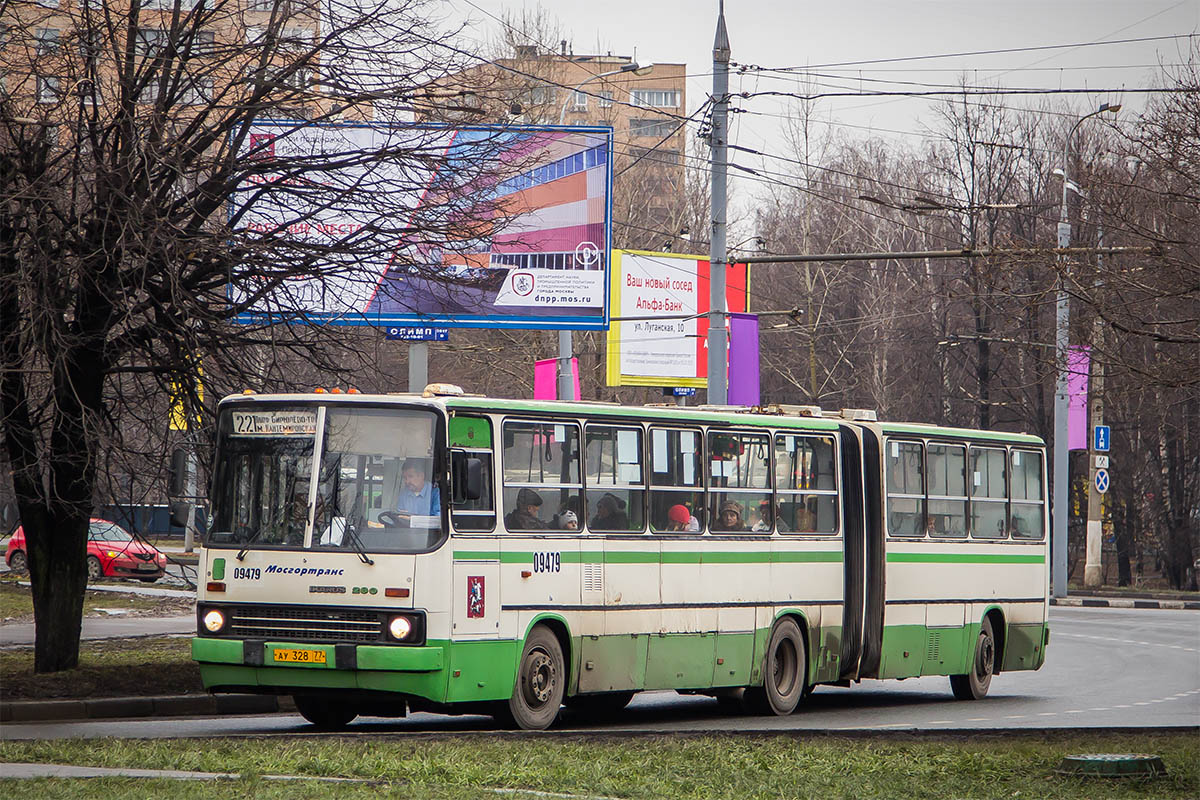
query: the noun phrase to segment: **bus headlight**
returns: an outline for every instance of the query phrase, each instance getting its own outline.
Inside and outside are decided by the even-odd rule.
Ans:
[[[409,637],[413,629],[412,621],[406,616],[396,616],[391,618],[388,624],[388,630],[390,635],[397,640],[402,641]]]
[[[215,609],[211,609],[204,614],[202,621],[205,628],[212,633],[219,633],[224,627],[226,622],[224,614],[219,610]]]

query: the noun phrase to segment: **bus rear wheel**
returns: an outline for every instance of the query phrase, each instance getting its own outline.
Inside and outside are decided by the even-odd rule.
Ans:
[[[744,701],[750,710],[757,713],[785,716],[791,714],[797,706],[803,694],[806,681],[806,651],[800,629],[794,620],[788,618],[777,623],[771,634],[766,651],[764,685],[760,687],[748,687],[744,694]]]
[[[294,695],[293,699],[300,714],[309,722],[321,730],[339,730],[346,727],[358,715],[355,709],[345,704],[340,704],[323,698],[306,695]]]
[[[986,696],[995,668],[996,646],[991,620],[985,616],[982,622],[977,639],[970,672],[966,674],[949,676],[954,696],[960,700],[978,700]]]
[[[543,730],[549,727],[557,717],[564,698],[566,677],[565,663],[561,646],[555,635],[546,627],[539,625],[532,630],[525,643],[518,668],[514,689],[502,716],[510,718],[515,726],[525,730]]]

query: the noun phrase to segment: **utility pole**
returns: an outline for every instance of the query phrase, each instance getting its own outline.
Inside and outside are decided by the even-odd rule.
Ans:
[[[428,382],[428,343],[424,341],[413,341],[408,344],[408,391],[412,393],[421,393]]]
[[[1103,405],[1104,369],[1102,361],[1098,358],[1104,351],[1103,341],[1104,329],[1100,314],[1096,313],[1093,323],[1091,373],[1089,382],[1088,435],[1089,474],[1084,584],[1088,588],[1096,588],[1103,584],[1103,569],[1102,558],[1103,536],[1102,494],[1097,487],[1097,472],[1100,467],[1100,458],[1106,459],[1105,468],[1109,466],[1107,462],[1108,453],[1096,451],[1097,438],[1094,432],[1097,426],[1103,425]],[[1097,255],[1097,275],[1103,275],[1103,257]],[[1098,227],[1098,245],[1103,245],[1103,229]],[[1100,286],[1101,280],[1098,276],[1096,287]]]
[[[722,405],[728,403],[727,378],[728,344],[725,309],[727,260],[726,244],[727,212],[727,159],[729,95],[728,91],[730,48],[724,14],[724,1],[720,0],[718,17],[713,48],[713,106],[710,137],[711,171],[710,305],[708,337],[707,386],[709,404]]]
[[[1067,359],[1069,340],[1069,298],[1066,286],[1066,276],[1069,262],[1065,251],[1070,247],[1071,233],[1068,205],[1070,144],[1072,137],[1082,122],[1103,112],[1116,113],[1122,106],[1103,103],[1098,109],[1077,119],[1064,138],[1062,175],[1063,185],[1058,237],[1059,246],[1056,311],[1055,362],[1057,375],[1054,409],[1052,526],[1051,524],[1051,580],[1053,597],[1067,596],[1068,548],[1068,511],[1069,499],[1067,422],[1068,408],[1068,374]]]

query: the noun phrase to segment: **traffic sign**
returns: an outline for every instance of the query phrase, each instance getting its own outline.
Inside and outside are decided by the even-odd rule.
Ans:
[[[401,327],[391,326],[386,329],[386,339],[390,340],[413,341],[448,341],[449,335],[449,328],[419,327]]]
[[[1095,489],[1102,495],[1106,493],[1109,487],[1110,481],[1110,477],[1108,471],[1105,469],[1097,469],[1095,475]]]
[[[1109,456],[1105,455],[1094,455],[1095,462],[1094,467],[1101,469],[1109,469]]]
[[[1110,450],[1110,427],[1106,425],[1098,425],[1094,427],[1094,433],[1093,450],[1099,452],[1106,452]]]

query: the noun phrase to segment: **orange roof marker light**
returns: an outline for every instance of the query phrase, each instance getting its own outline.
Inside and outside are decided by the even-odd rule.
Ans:
[[[347,390],[347,394],[361,394],[360,390],[352,387]]]
[[[343,390],[342,389],[338,387],[334,387],[331,391],[332,394],[342,394]]]
[[[242,390],[242,395],[246,396],[249,395],[255,395],[256,391],[252,389],[246,388]]]
[[[422,393],[422,397],[447,396],[465,396],[464,390],[459,386],[447,383],[431,383],[426,386]]]
[[[318,387],[313,390],[313,393],[318,394],[323,394],[328,393],[326,389],[322,387]]]

